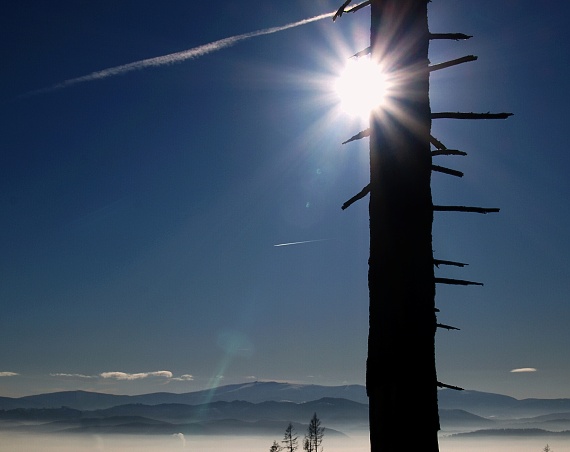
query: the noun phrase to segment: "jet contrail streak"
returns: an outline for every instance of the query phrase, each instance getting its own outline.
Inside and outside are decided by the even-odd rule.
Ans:
[[[38,94],[50,92],[65,88],[77,84],[106,78],[127,73],[132,71],[144,69],[150,67],[161,66],[181,62],[189,59],[193,59],[234,45],[238,42],[259,36],[271,34],[317,21],[333,16],[335,12],[331,12],[285,25],[268,28],[226,38],[219,40],[183,51],[157,57],[142,60],[94,72],[87,75],[67,80],[49,87],[33,91],[22,96],[29,97]]]
[[[310,243],[319,242],[330,240],[331,239],[316,239],[318,240],[314,240],[302,241],[294,242],[278,244],[272,245],[275,247],[280,247],[294,245]]]

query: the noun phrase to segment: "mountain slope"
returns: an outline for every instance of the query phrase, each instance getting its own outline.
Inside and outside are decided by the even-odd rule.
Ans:
[[[563,412],[570,412],[570,399],[524,399],[520,400],[508,396],[471,390],[457,391],[447,389],[443,389],[438,392],[439,407],[443,409],[462,409],[474,414],[488,418],[495,418],[500,419],[530,417]]]
[[[292,403],[304,403],[328,398],[343,399],[363,404],[368,404],[365,388],[359,385],[335,386],[301,385],[272,382],[254,382],[242,384],[222,386],[213,389],[180,394],[164,392],[132,396],[107,394],[83,391],[67,391],[16,398],[0,397],[0,411],[18,408],[53,408],[66,407],[83,411],[106,409],[121,405],[136,404],[150,405],[171,404],[199,405],[217,402],[243,401],[253,403],[288,401]],[[570,412],[570,399],[517,399],[503,395],[469,390],[457,391],[443,389],[438,392],[440,410],[463,410],[482,417],[497,419],[527,418],[555,413]]]
[[[218,401],[202,404],[166,403],[153,404],[129,403],[102,409],[80,410],[65,407],[57,408],[20,408],[9,410],[0,410],[0,431],[14,431],[34,433],[118,433],[173,434],[177,433],[206,435],[239,434],[280,435],[289,422],[300,426],[302,432],[313,413],[317,413],[325,428],[331,432],[362,433],[368,431],[368,405],[341,398],[327,397],[303,403],[269,401],[254,403],[242,400]],[[558,413],[527,418],[488,419],[463,410],[440,408],[442,434],[472,432],[488,436],[488,431],[492,431],[494,435],[535,435],[570,430],[570,413]],[[487,409],[481,401],[487,401],[493,411],[510,409],[517,412],[517,400],[502,396],[471,393],[466,399],[474,408]],[[412,406],[408,418],[401,421],[413,425],[417,420]],[[61,400],[51,394],[47,402],[66,400],[69,394],[64,393]],[[132,397],[114,396],[113,401],[132,400]],[[98,404],[97,393],[89,393],[86,398],[93,398]]]
[[[29,408],[58,408],[62,406],[82,410],[90,410],[110,408],[114,406],[137,403],[151,405],[166,403],[201,404],[219,401],[233,401],[240,400],[256,403],[268,401],[287,401],[299,403],[321,399],[326,397],[346,399],[361,403],[368,403],[365,388],[359,385],[334,386],[302,385],[272,382],[255,382],[238,385],[221,386],[213,389],[180,394],[163,392],[131,396],[106,394],[83,391],[69,391],[29,396],[18,398],[0,398],[0,409]]]

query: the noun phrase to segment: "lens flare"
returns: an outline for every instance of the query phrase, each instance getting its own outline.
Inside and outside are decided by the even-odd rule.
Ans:
[[[357,59],[350,59],[344,69],[335,81],[334,89],[339,100],[341,109],[349,115],[358,116],[363,118],[367,118],[372,110],[382,105],[386,97],[387,85],[386,77],[379,66],[373,62],[368,58],[359,58]]]

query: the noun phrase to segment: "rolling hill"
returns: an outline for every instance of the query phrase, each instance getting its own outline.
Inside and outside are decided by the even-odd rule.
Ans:
[[[0,430],[32,432],[99,433],[153,433],[216,434],[261,434],[280,435],[288,423],[293,422],[302,432],[313,413],[317,413],[323,424],[331,434],[366,432],[368,428],[368,407],[364,386],[336,386],[300,385],[271,382],[255,382],[238,385],[223,386],[210,390],[180,394],[163,392],[130,396],[81,391],[67,391],[16,398],[0,397]],[[472,433],[493,431],[495,435],[501,434],[539,435],[554,432],[561,435],[570,430],[570,399],[517,399],[503,395],[474,391],[455,391],[444,389],[439,392],[440,418],[443,432],[447,434]],[[402,421],[411,425],[422,420],[415,418],[413,407],[409,407],[409,418]]]

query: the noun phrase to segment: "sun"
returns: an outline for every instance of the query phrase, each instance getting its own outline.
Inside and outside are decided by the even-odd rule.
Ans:
[[[368,119],[371,111],[376,108],[383,105],[385,101],[388,86],[386,76],[382,71],[379,65],[375,63],[368,57],[362,57],[360,58],[351,58],[346,65],[335,81],[334,86],[334,90],[340,103],[340,107],[342,111],[350,115],[359,117],[364,119]]]

